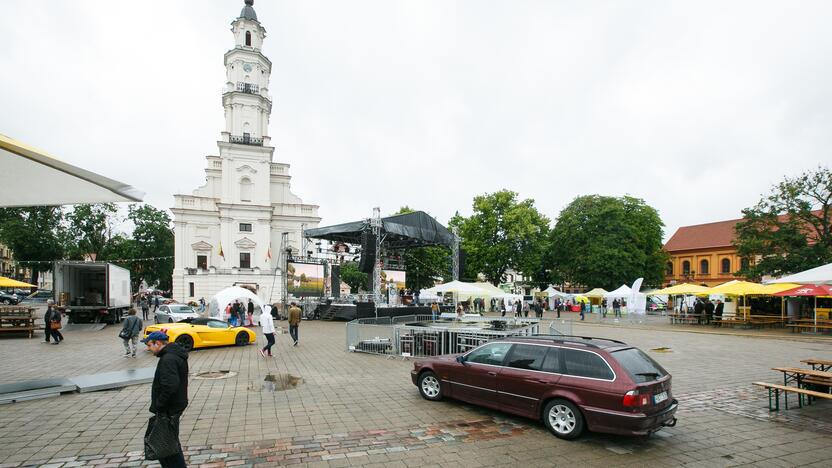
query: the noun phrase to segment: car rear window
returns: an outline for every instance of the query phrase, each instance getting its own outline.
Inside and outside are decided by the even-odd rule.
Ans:
[[[667,375],[667,371],[646,354],[637,348],[631,348],[612,352],[611,354],[614,358],[627,372],[636,383],[644,383],[657,380]]]
[[[516,344],[512,347],[508,360],[508,367],[533,370],[541,370],[546,353],[548,347],[532,345]]]
[[[563,355],[565,369],[563,373],[569,375],[600,379],[611,380],[615,377],[609,366],[599,355],[589,352],[578,350],[565,348],[560,351]]]
[[[193,309],[189,306],[170,306],[171,311],[175,313],[192,313]]]

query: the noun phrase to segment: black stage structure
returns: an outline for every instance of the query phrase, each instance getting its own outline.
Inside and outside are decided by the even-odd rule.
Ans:
[[[443,246],[450,250],[453,262],[453,279],[458,279],[459,261],[459,237],[425,212],[419,211],[385,217],[379,217],[380,210],[376,207],[373,218],[330,226],[304,230],[303,237],[357,245],[362,245],[361,266],[371,263],[366,270],[373,273],[373,296],[375,300],[369,303],[360,303],[356,306],[345,308],[329,315],[342,320],[375,316],[392,316],[431,313],[427,307],[386,307],[380,304],[380,276],[382,253],[386,251],[403,250],[420,247]]]

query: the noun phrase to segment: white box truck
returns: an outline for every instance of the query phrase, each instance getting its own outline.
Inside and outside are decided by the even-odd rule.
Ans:
[[[104,322],[114,324],[120,322],[131,306],[132,296],[129,270],[116,265],[104,262],[60,261],[53,264],[53,290],[56,303],[67,315],[69,323],[95,323]]]

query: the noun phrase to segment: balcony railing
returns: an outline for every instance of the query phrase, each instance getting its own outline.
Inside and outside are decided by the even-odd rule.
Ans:
[[[237,82],[236,89],[239,93],[240,92],[251,94],[259,94],[259,87],[257,84],[253,84],[242,82]]]
[[[250,145],[257,146],[263,146],[263,138],[259,138],[253,137],[247,135],[239,136],[234,136],[232,135],[228,137],[230,143]]]

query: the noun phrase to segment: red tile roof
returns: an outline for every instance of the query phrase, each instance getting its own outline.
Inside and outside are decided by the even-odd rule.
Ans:
[[[689,226],[680,227],[668,241],[663,248],[668,252],[683,251],[698,249],[731,247],[735,236],[735,226],[741,219],[730,220]]]

